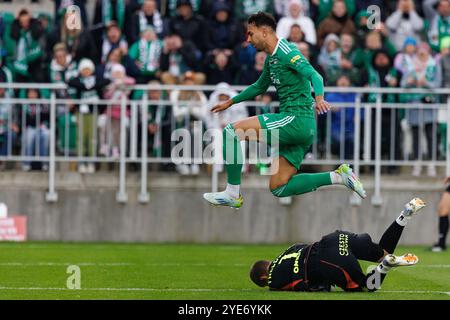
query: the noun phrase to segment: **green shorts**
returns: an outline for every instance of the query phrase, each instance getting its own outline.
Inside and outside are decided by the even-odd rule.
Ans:
[[[281,156],[288,160],[298,171],[299,169],[305,154],[309,149],[313,142],[316,134],[316,123],[315,118],[302,116],[289,113],[266,113],[258,116],[258,118],[262,128],[266,130],[264,135],[266,142],[272,146],[276,146],[275,140],[278,139],[278,148],[275,147],[275,152],[274,156]]]

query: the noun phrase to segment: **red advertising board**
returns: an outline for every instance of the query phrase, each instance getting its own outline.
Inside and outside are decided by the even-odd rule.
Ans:
[[[26,241],[27,236],[26,227],[26,216],[12,216],[7,218],[0,218],[0,241]]]

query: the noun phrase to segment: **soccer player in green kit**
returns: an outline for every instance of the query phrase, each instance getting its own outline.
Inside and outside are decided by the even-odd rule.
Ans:
[[[248,22],[247,40],[258,50],[265,51],[268,55],[260,78],[253,84],[236,96],[213,107],[212,112],[216,113],[224,110],[239,102],[250,100],[266,91],[271,83],[276,87],[280,102],[280,113],[268,113],[247,118],[228,125],[223,129],[223,154],[227,175],[227,186],[224,192],[204,193],[204,199],[214,205],[228,206],[237,209],[243,205],[243,199],[240,190],[243,157],[239,142],[243,139],[250,139],[245,133],[249,131],[257,132],[256,139],[260,139],[264,132],[267,136],[267,143],[277,138],[279,147],[272,164],[272,174],[269,186],[272,193],[277,197],[284,197],[311,192],[322,186],[334,184],[341,184],[358,193],[360,197],[365,198],[366,194],[360,181],[347,164],[342,164],[336,171],[311,174],[297,174],[304,156],[312,144],[316,133],[316,125],[314,107],[314,100],[311,95],[311,82],[315,93],[315,107],[318,113],[322,114],[330,110],[330,106],[324,99],[323,79],[304,57],[295,45],[276,35],[276,21],[270,14],[259,12],[249,17]]]

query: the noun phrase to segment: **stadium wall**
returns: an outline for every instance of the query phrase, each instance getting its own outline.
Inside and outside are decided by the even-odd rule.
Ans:
[[[405,203],[415,196],[422,197],[428,204],[421,215],[408,225],[401,242],[405,244],[430,244],[435,241],[437,228],[436,208],[443,187],[439,179],[400,179],[396,177],[383,177],[382,191],[383,203],[380,207],[373,206],[369,200],[373,190],[373,181],[363,178],[369,197],[356,207],[349,205],[349,194],[344,187],[325,187],[314,193],[292,198],[292,205],[283,206],[267,189],[268,177],[250,176],[243,179],[244,205],[238,212],[232,209],[211,207],[202,200],[202,193],[210,190],[210,178],[206,176],[194,177],[183,177],[173,174],[149,174],[150,201],[146,204],[139,203],[137,199],[139,194],[139,174],[129,174],[127,178],[128,204],[117,203],[115,198],[118,187],[117,173],[100,173],[82,176],[77,173],[58,173],[56,183],[59,200],[55,203],[46,203],[45,198],[48,178],[47,174],[39,172],[3,172],[0,179],[1,195],[0,200],[8,205],[10,215],[19,214],[28,216],[28,239],[51,241],[163,242],[214,243],[287,243],[299,241],[309,242],[317,239],[323,234],[339,229],[370,233],[377,242],[386,227],[395,219]],[[221,180],[221,186],[226,182]]]

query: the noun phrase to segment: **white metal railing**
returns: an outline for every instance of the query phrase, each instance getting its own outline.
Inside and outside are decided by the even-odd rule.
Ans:
[[[398,157],[397,150],[402,142],[396,134],[400,125],[397,121],[398,110],[405,109],[407,114],[411,109],[433,110],[434,114],[445,109],[447,129],[450,122],[450,88],[430,89],[372,88],[351,88],[327,87],[325,93],[355,93],[355,101],[330,104],[341,109],[318,118],[318,130],[325,130],[325,136],[314,142],[309,157],[305,158],[303,164],[320,165],[336,165],[345,161],[352,164],[356,173],[359,174],[361,166],[374,166],[374,193],[371,200],[374,205],[381,205],[381,167],[386,166],[397,166],[412,165],[418,161],[424,164],[432,163],[439,167],[445,166],[447,175],[450,175],[450,153],[448,145],[450,141],[450,130],[446,131],[445,157],[438,158],[437,134],[437,120],[432,122],[432,143],[426,147],[432,148],[432,157],[423,162],[421,137],[419,133],[419,150],[418,159],[410,159],[407,153],[403,151],[403,157]],[[140,163],[141,184],[139,196],[139,201],[143,203],[149,201],[148,184],[148,163],[171,163],[172,159],[164,156],[149,157],[147,152],[148,142],[147,134],[142,134],[138,142],[137,132],[139,125],[142,133],[147,132],[148,104],[154,104],[164,108],[172,108],[172,102],[165,100],[150,100],[148,94],[149,90],[192,90],[211,92],[215,90],[215,86],[136,85],[128,88],[145,91],[141,100],[131,101],[123,97],[120,102],[113,100],[97,100],[94,107],[105,106],[109,109],[112,104],[120,104],[121,119],[127,119],[127,108],[130,108],[130,117],[128,130],[126,121],[120,121],[120,151],[118,159],[111,156],[98,157],[98,130],[95,122],[93,127],[94,145],[94,156],[87,156],[79,150],[76,155],[64,150],[57,154],[57,107],[71,104],[78,105],[85,102],[84,100],[69,99],[57,99],[56,90],[67,89],[65,84],[48,84],[0,83],[0,88],[9,89],[48,89],[51,93],[49,98],[28,99],[24,98],[0,98],[0,104],[11,104],[17,110],[24,104],[40,104],[49,106],[49,155],[28,156],[13,154],[11,147],[11,138],[8,134],[8,153],[0,157],[0,161],[41,161],[48,162],[48,191],[46,197],[47,201],[57,201],[55,182],[56,163],[71,161],[81,162],[85,161],[97,163],[102,162],[119,162],[119,189],[116,196],[118,202],[127,202],[126,183],[127,163]],[[420,103],[382,103],[382,95],[387,93],[395,94],[410,93],[430,93],[439,98],[440,102],[430,104]],[[383,110],[390,110],[391,115],[389,143],[390,149],[387,159],[383,157],[383,138],[386,142],[385,129],[383,125]],[[347,110],[354,110],[352,148],[347,152],[346,126],[345,117]],[[335,151],[336,143],[333,139],[331,131],[336,124],[334,117],[338,112],[341,116],[339,128],[339,152]],[[212,190],[218,190],[218,172],[213,165],[212,176]],[[364,94],[377,94],[376,102],[362,102]],[[254,106],[258,112],[267,105],[260,102],[248,102],[248,105]],[[358,204],[360,199],[353,195],[350,201],[354,204]],[[278,107],[278,102],[274,102],[269,105],[272,111]],[[12,121],[12,111],[9,111],[8,129]],[[96,108],[93,113],[95,120],[100,116]],[[242,90],[245,86],[232,86],[231,89]],[[174,120],[172,116],[170,128],[174,129]],[[26,129],[26,124],[22,123],[22,129]],[[140,155],[136,154],[140,144]],[[423,123],[418,130],[423,131]],[[186,104],[195,104],[195,102],[186,102]],[[39,149],[39,142],[34,148]],[[268,91],[275,91],[272,87]],[[161,139],[161,130],[158,137]],[[109,138],[112,132],[108,132]],[[420,118],[419,123],[424,121]],[[186,121],[190,121],[189,116]]]

